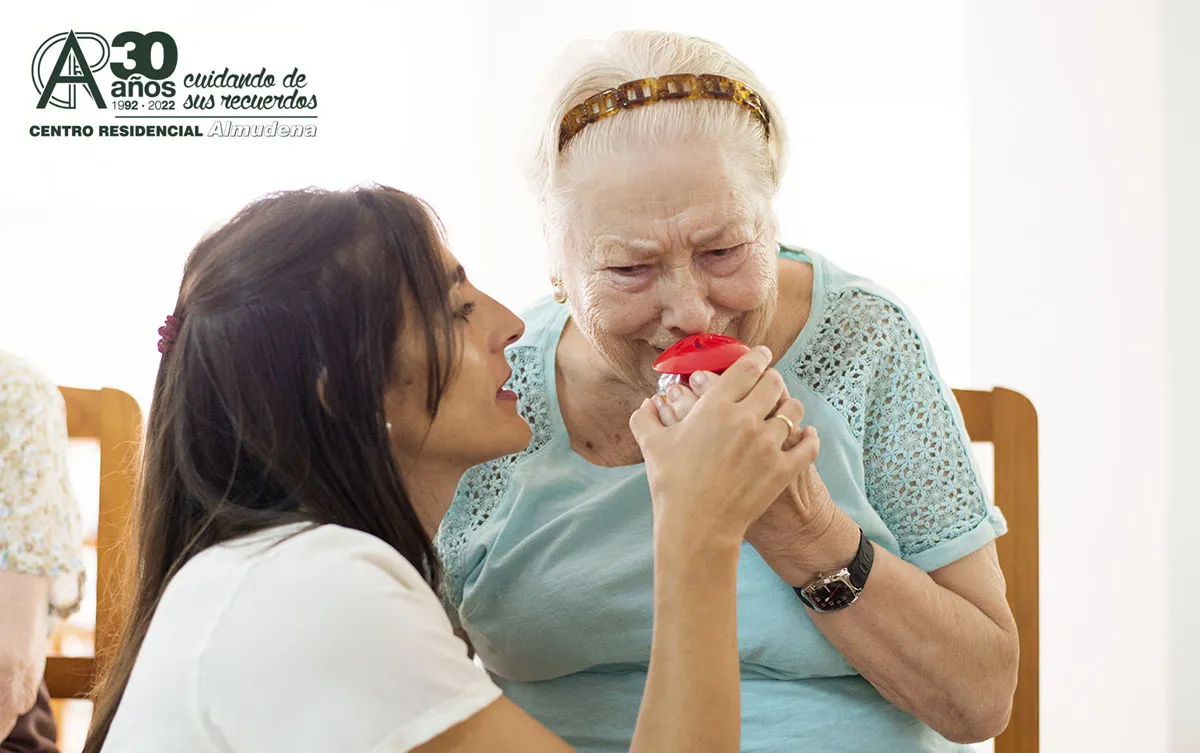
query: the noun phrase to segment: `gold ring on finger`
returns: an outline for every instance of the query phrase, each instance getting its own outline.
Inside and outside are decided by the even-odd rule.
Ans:
[[[795,425],[791,419],[784,415],[776,413],[770,417],[773,419],[778,419],[784,422],[788,428],[788,435],[790,436],[795,430]]]

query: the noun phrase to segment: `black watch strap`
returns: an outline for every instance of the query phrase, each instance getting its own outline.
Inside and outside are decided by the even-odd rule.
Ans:
[[[852,585],[859,590],[864,588],[873,565],[874,553],[874,548],[860,527],[860,538],[859,547],[853,560],[847,568]]]

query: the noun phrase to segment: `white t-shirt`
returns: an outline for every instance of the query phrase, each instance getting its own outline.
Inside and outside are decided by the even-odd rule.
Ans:
[[[412,749],[477,713],[501,695],[486,673],[468,658],[465,644],[455,636],[438,598],[411,564],[378,538],[350,529],[327,525],[284,538],[304,527],[290,525],[206,550],[189,562],[170,582],[149,629],[104,746],[105,753],[393,753]]]

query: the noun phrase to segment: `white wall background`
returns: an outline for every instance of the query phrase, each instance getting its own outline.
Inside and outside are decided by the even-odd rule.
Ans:
[[[971,111],[971,208],[972,376],[977,380],[1021,386],[1039,408],[1041,439],[1041,559],[1043,738],[1047,751],[1160,751],[1167,748],[1167,612],[1165,500],[1165,229],[1162,136],[1164,114],[1158,19],[1144,0],[1099,4],[1056,4],[1054,13],[1038,2],[973,3],[968,14],[968,58]]]
[[[1184,269],[1197,270],[1197,90],[1200,19],[1195,2],[970,2],[967,35],[971,174],[971,380],[1014,385],[1031,396],[1039,409],[1041,434],[1042,740],[1047,751],[1200,751],[1197,631],[1194,480],[1188,478],[1197,445],[1185,413],[1196,419],[1193,370],[1197,318]]]
[[[1168,565],[1170,592],[1168,689],[1173,753],[1200,752],[1200,651],[1196,646],[1200,630],[1200,564],[1195,552],[1196,534],[1200,529],[1200,494],[1197,490],[1196,459],[1200,452],[1196,429],[1200,424],[1200,400],[1196,389],[1200,379],[1200,316],[1197,312],[1195,282],[1200,279],[1200,43],[1200,3],[1193,0],[1164,0],[1161,26],[1165,56],[1167,233],[1166,292],[1168,391]]]
[[[567,40],[631,27],[675,29],[710,36],[747,61],[775,91],[794,138],[793,157],[778,206],[786,237],[884,283],[912,304],[929,332],[945,375],[955,386],[1011,386],[1033,397],[1042,419],[1043,751],[1200,751],[1195,674],[1200,652],[1185,641],[1200,624],[1196,604],[1167,585],[1168,542],[1176,565],[1200,572],[1187,548],[1199,522],[1184,500],[1188,422],[1166,423],[1192,379],[1178,353],[1196,330],[1183,324],[1197,248],[1195,142],[1196,107],[1183,103],[1199,76],[1195,3],[1188,0],[893,2],[634,0],[570,5],[543,0],[443,3],[120,3],[120,8],[74,0],[5,10],[0,83],[0,313],[0,346],[32,358],[63,384],[125,388],[146,405],[157,362],[155,330],[173,304],[184,257],[201,233],[262,192],[313,184],[337,188],[372,179],[418,193],[438,208],[457,253],[479,285],[516,309],[545,292],[540,236],[520,175],[540,73]],[[320,100],[319,137],[312,141],[34,140],[26,130],[39,119],[28,75],[30,58],[42,39],[69,28],[111,35],[125,29],[169,31],[180,47],[180,70],[301,66]],[[1191,516],[1167,541],[1168,515]]]
[[[672,28],[713,37],[749,62],[776,91],[795,138],[791,172],[778,205],[787,240],[812,247],[895,288],[921,312],[951,378],[966,379],[967,147],[962,10],[951,2],[922,2],[903,10],[883,0],[834,7],[812,0],[798,4],[767,0],[740,3],[735,15],[725,3],[632,0],[601,6],[481,1],[464,3],[257,3],[234,15],[214,10],[219,4],[123,3],[123,13],[73,1],[28,11],[7,28],[14,43],[0,50],[0,61],[15,74],[0,79],[6,172],[19,178],[0,184],[0,337],[8,348],[30,355],[67,383],[114,385],[147,398],[157,360],[155,331],[174,302],[183,259],[201,233],[262,192],[312,184],[338,188],[369,180],[392,184],[427,198],[444,218],[455,251],[477,282],[516,309],[548,291],[539,228],[521,176],[535,110],[531,99],[547,65],[569,39],[604,36],[620,28]],[[68,27],[111,35],[126,27],[169,30],[180,48],[180,70],[301,66],[319,97],[319,137],[310,142],[33,139],[26,130],[39,121],[28,76],[29,60],[41,40]],[[48,332],[71,332],[70,348],[47,337]]]

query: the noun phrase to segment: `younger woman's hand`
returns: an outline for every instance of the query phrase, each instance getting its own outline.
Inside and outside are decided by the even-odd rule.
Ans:
[[[666,396],[656,395],[652,399],[660,419],[664,426],[670,426],[680,422],[689,414],[700,398],[715,382],[720,377],[710,372],[701,371],[692,374],[687,383],[675,384],[668,389]],[[792,399],[785,386],[779,402],[776,407],[777,411],[786,404],[791,406],[786,414],[790,417],[797,406],[800,419],[804,417],[804,405],[797,400]],[[805,434],[801,431],[793,431],[783,445],[785,450],[799,443]],[[795,421],[798,429],[800,421]]]
[[[770,367],[771,354],[764,346],[747,353],[718,378],[714,377],[688,408],[682,420],[667,425],[654,401],[648,400],[631,416],[630,427],[643,452],[654,503],[656,533],[685,531],[691,537],[741,541],[749,527],[798,474],[815,460],[820,446],[815,430],[795,431],[803,416],[803,406],[788,396],[780,374]]]

